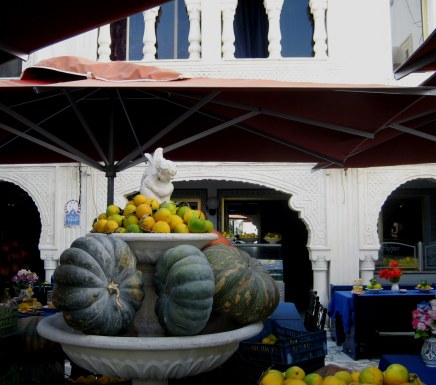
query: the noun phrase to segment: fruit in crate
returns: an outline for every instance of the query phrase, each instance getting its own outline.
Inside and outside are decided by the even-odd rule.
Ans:
[[[185,202],[176,203],[172,201],[164,202],[160,204],[155,198],[150,198],[138,193],[133,199],[129,200],[123,208],[113,204],[108,206],[105,212],[98,215],[93,223],[91,232],[108,234],[113,233],[123,233],[127,232],[140,233],[154,232],[159,233],[207,233],[213,231],[213,223],[207,219],[205,215],[201,210],[193,209]]]

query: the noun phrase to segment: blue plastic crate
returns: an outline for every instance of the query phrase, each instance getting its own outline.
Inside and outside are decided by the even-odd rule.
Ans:
[[[327,354],[327,339],[325,331],[310,332],[304,331],[294,330],[279,326],[274,320],[266,320],[264,323],[264,328],[260,334],[251,338],[241,342],[238,350],[241,355],[248,359],[276,364],[293,365],[316,358],[323,357]],[[261,342],[263,338],[270,334],[273,334],[278,337],[278,341],[274,345],[265,344]]]

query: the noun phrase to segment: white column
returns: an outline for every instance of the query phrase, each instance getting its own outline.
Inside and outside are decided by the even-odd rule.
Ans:
[[[156,20],[160,7],[158,6],[143,12],[144,25],[143,46],[143,61],[152,61],[156,59],[156,51]]]
[[[233,25],[238,0],[221,0],[222,26],[222,59],[234,59],[235,48],[234,44],[235,40],[235,37]]]
[[[269,58],[272,59],[276,59],[281,58],[281,39],[280,20],[280,16],[284,1],[285,0],[264,0],[264,5],[268,18],[269,23],[268,36],[269,46],[268,44]]]
[[[310,0],[309,3],[310,10],[313,16],[314,20],[314,33],[313,37],[314,45],[314,53],[315,58],[327,58],[327,43],[326,20],[326,12],[328,5],[328,0]]]
[[[110,24],[109,24],[99,28],[98,41],[98,60],[96,61],[103,62],[108,62],[110,61],[111,49],[110,47],[111,43],[110,28]]]
[[[309,250],[310,255],[309,257],[312,263],[313,279],[313,290],[316,291],[320,299],[321,304],[326,307],[328,306],[329,298],[328,299],[329,294],[328,279],[329,258],[324,255],[319,255],[318,256],[319,252],[315,253],[318,255],[314,255],[313,251]]]
[[[57,248],[48,246],[40,246],[40,252],[41,258],[44,262],[45,277],[45,281],[46,281],[50,283],[51,282],[51,278],[54,272],[54,271],[58,265],[59,258],[60,256],[58,253]]]
[[[190,44],[188,49],[189,53],[189,59],[201,59],[201,0],[185,0],[185,4],[187,9],[188,15],[190,22],[190,27],[189,31],[188,40]]]
[[[360,263],[360,277],[363,281],[363,286],[365,287],[374,276],[375,266],[375,262],[378,258],[376,254],[372,255],[369,253],[359,257]]]

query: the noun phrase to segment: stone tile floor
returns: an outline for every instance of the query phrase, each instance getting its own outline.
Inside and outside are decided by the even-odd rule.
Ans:
[[[348,355],[342,351],[342,346],[337,346],[335,341],[331,340],[327,332],[327,344],[328,352],[325,358],[325,365],[333,364],[353,371],[355,370],[358,371],[367,366],[372,365],[378,367],[379,362],[379,358],[369,359],[364,359],[354,360]]]

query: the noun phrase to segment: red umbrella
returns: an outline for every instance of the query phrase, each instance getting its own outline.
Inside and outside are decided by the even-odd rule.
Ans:
[[[88,1],[78,0],[67,2],[62,2],[50,0],[44,1],[6,1],[2,3],[0,15],[0,65],[16,57],[24,59],[32,52],[65,39],[124,18],[163,3],[168,0],[130,0],[126,1],[116,0],[98,0]]]
[[[282,82],[262,80],[220,79],[184,79],[177,73],[124,62],[98,63],[67,57],[47,60],[26,71],[21,80],[0,82],[0,162],[4,164],[79,161],[103,171],[112,178],[116,173],[144,161],[143,152],[152,152],[158,147],[163,147],[167,158],[176,161],[208,161],[311,162],[320,167],[361,167],[436,162],[436,129],[432,123],[436,115],[434,111],[434,89],[429,87],[395,87],[371,85],[344,85]],[[134,75],[118,79],[112,77],[112,71],[118,74],[121,70]],[[35,143],[46,148],[51,151],[35,151]],[[150,72],[156,77],[150,80]]]
[[[413,52],[411,56],[394,71],[394,75],[396,79],[400,79],[412,73],[417,72],[427,72],[436,70],[436,30],[434,30],[418,48]]]

